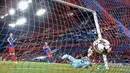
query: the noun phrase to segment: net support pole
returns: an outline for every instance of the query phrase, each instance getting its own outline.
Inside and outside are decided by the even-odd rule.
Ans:
[[[90,9],[77,5],[67,2],[60,0],[51,0],[65,5],[68,5],[72,7],[77,8],[83,10],[85,10],[92,13],[94,17],[94,20],[97,32],[98,36],[99,39],[103,38],[102,37],[99,24],[98,25],[98,20],[96,11]],[[106,69],[110,69],[109,68],[107,57],[106,55],[103,55],[103,58]]]
[[[106,69],[109,69],[109,64],[108,63],[107,56],[103,54],[103,58]]]
[[[98,23],[98,19],[96,13],[96,12],[93,13],[94,17],[94,21],[96,26],[96,29],[98,34],[98,38],[101,39],[102,37],[100,27]],[[109,69],[109,66],[108,62],[107,57],[104,53],[102,56],[103,56],[103,59],[106,69]]]

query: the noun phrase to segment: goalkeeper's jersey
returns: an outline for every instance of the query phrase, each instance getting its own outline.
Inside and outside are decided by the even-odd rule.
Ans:
[[[76,59],[69,55],[68,54],[68,58],[70,62],[69,62],[74,68],[85,67],[90,66],[90,62],[91,63],[88,57],[85,57],[81,59]]]

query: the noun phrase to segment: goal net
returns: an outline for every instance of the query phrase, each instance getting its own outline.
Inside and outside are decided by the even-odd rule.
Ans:
[[[7,58],[6,61],[0,61],[0,73],[56,73],[122,73],[126,73],[130,72],[129,68],[130,58],[129,53],[130,55],[130,25],[129,21],[130,15],[130,9],[129,7],[130,1],[126,0],[121,1],[115,0],[116,1],[110,0],[55,0],[9,0],[5,0],[3,5],[1,5],[1,10],[0,17],[1,15],[0,24],[0,42],[1,60]],[[88,50],[89,48],[97,38],[103,38],[108,40],[111,44],[112,51],[107,55],[107,61],[109,65],[109,70],[107,70],[104,63],[104,59],[102,55],[95,52],[94,53],[91,60],[95,67],[81,68],[75,68],[69,64],[68,64],[66,60],[61,59],[62,56],[66,54],[70,55],[76,59],[80,60],[88,55]],[[14,46],[17,64],[11,61],[14,56],[9,53],[10,43],[9,45],[8,37],[10,37],[10,33],[14,34],[13,35]],[[49,57],[50,53],[48,54],[46,49],[44,49],[45,42],[48,42],[48,46],[50,47],[53,58],[53,62]],[[11,15],[9,12],[10,8],[15,8],[15,15]],[[19,5],[20,1],[26,2],[20,11]],[[38,13],[39,9],[43,9],[42,11]],[[18,22],[20,18],[26,18],[21,20]],[[24,7],[26,7],[25,9],[24,11]],[[17,38],[15,42],[15,38]]]

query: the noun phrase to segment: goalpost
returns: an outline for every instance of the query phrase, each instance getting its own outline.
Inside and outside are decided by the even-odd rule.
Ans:
[[[96,11],[90,9],[77,5],[67,2],[60,0],[53,0],[53,1],[61,3],[69,6],[83,10],[85,10],[92,13],[94,17],[94,21],[96,28],[98,36],[99,39],[103,38],[102,37],[99,24],[98,25],[98,20]],[[110,69],[109,68],[107,57],[104,53],[103,56],[102,54],[103,58],[106,69]]]

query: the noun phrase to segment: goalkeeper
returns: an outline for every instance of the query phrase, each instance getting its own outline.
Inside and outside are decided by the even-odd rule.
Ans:
[[[68,59],[67,62],[67,63],[71,64],[72,67],[77,68],[85,68],[89,66],[92,66],[90,61],[88,57],[85,57],[81,59],[76,59],[70,55],[66,54],[62,56],[62,59]]]

